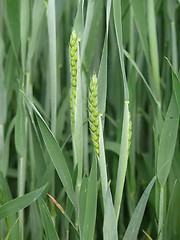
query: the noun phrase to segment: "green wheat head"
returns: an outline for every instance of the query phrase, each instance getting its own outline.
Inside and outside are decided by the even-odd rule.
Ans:
[[[95,73],[92,77],[90,84],[89,93],[88,103],[89,119],[90,130],[93,143],[95,150],[96,153],[99,158],[100,151],[99,153],[99,121],[98,104],[98,84],[96,75]]]
[[[69,50],[70,54],[70,67],[71,81],[70,98],[70,102],[71,118],[71,122],[72,132],[74,132],[75,114],[76,99],[77,77],[77,70],[78,52],[78,39],[75,30],[73,30],[71,35],[70,42]]]

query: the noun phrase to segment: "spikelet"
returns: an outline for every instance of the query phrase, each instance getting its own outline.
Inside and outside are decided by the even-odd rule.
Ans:
[[[75,30],[73,30],[71,35],[70,42],[69,50],[70,60],[70,68],[71,82],[70,97],[70,101],[71,119],[71,124],[72,132],[74,132],[75,114],[76,97],[77,79],[77,70],[78,52],[78,39]]]
[[[90,83],[89,94],[88,102],[89,120],[90,130],[93,143],[97,155],[99,158],[99,121],[98,104],[98,87],[96,74],[94,74],[92,78]]]

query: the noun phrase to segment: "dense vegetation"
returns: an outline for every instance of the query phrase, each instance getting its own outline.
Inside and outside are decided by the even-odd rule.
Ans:
[[[154,239],[167,240],[180,239],[180,194],[180,148],[179,127],[180,105],[180,74],[179,70],[180,52],[180,0],[85,0],[0,0],[0,220],[0,239],[51,239],[78,239],[85,240],[96,239],[117,240]]]

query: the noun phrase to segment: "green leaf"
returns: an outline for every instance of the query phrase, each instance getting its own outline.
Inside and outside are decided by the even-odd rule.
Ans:
[[[30,11],[29,0],[21,0],[20,3],[20,31],[21,49],[21,53],[22,69],[24,74],[26,70],[26,61],[27,43],[29,42],[27,42],[29,34],[29,29],[30,15]]]
[[[154,177],[148,185],[140,199],[134,211],[127,229],[123,238],[123,240],[136,240],[142,220],[149,197],[151,191],[156,179],[156,177]]]
[[[116,35],[118,48],[120,62],[122,74],[122,77],[124,89],[124,98],[127,102],[129,99],[129,93],[127,83],[127,79],[125,69],[124,57],[123,52],[123,39],[122,22],[121,4],[121,0],[113,0],[113,12],[115,28]]]
[[[90,175],[88,179],[88,183],[87,196],[85,213],[84,220],[83,230],[82,235],[82,239],[91,240],[93,239],[94,233],[96,216],[97,200],[97,168],[96,159],[93,159],[92,167]]]
[[[111,0],[109,0],[107,1],[106,12],[106,33],[104,39],[104,43],[103,48],[100,65],[98,77],[98,108],[100,113],[103,114],[105,113],[106,106],[107,92],[107,68],[108,50],[108,38],[109,24],[111,5]]]
[[[55,4],[55,0],[50,0],[48,1],[47,16],[48,35],[49,47],[49,72],[50,82],[50,86],[51,110],[51,129],[54,135],[56,131],[56,121],[57,101],[57,56],[56,37],[56,19]]]
[[[173,157],[176,144],[176,141],[178,132],[179,120],[179,114],[175,96],[173,92],[171,99],[166,115],[161,134],[160,139],[158,150],[157,165],[157,176],[161,186],[163,187],[165,184],[169,174]]]
[[[3,176],[6,176],[7,174],[9,163],[10,143],[11,134],[14,128],[15,124],[15,118],[13,118],[9,124],[5,139],[4,143],[3,154],[3,160],[0,165],[0,168],[2,172]]]
[[[117,154],[118,156],[119,154],[120,144],[116,142],[110,141],[106,141],[105,144],[105,149],[113,152]]]
[[[38,123],[42,136],[46,146],[48,152],[55,167],[60,179],[61,179],[63,185],[72,203],[77,210],[77,201],[73,187],[72,179],[66,162],[61,149],[58,143],[53,134],[40,114],[34,105],[27,99],[25,94],[23,93],[22,93],[26,99],[29,104],[33,107]]]
[[[103,202],[105,206],[105,200],[107,188],[108,182],[107,174],[106,163],[106,159],[104,146],[103,129],[102,124],[102,120],[100,116],[99,117],[99,132],[100,130],[99,139],[99,146],[100,156],[98,160],[100,172],[101,182],[103,198]]]
[[[52,218],[49,211],[47,206],[43,199],[41,197],[38,201],[39,206],[40,210],[41,217],[42,221],[46,236],[46,239],[51,240],[58,240],[59,238],[56,231],[55,226],[52,220]]]
[[[92,1],[88,1],[87,12],[86,20],[84,29],[82,37],[81,54],[81,59],[83,62],[83,58],[87,44],[89,36],[91,26],[93,17],[94,11],[95,0],[90,0]]]
[[[31,204],[39,198],[42,194],[45,189],[46,186],[44,186],[36,190],[24,195],[25,196],[19,197],[17,198],[9,201],[1,206],[0,207],[0,219],[7,217],[14,214],[20,210],[23,209]]]
[[[134,18],[140,38],[144,52],[147,62],[149,63],[148,45],[147,36],[147,19],[145,9],[145,1],[139,0],[132,0],[130,1],[132,6]]]
[[[128,102],[125,102],[124,105],[124,112],[123,121],[122,134],[120,148],[119,156],[119,160],[117,176],[116,184],[115,197],[115,204],[114,202],[117,219],[119,218],[119,215],[121,204],[123,192],[125,179],[127,168],[128,159],[129,151],[129,147],[130,121],[130,117],[129,106]]]
[[[18,52],[20,40],[20,0],[15,1],[13,0],[7,0],[3,2],[4,12],[5,16],[5,20],[10,37],[15,55],[17,60],[18,58]]]
[[[29,45],[28,52],[27,60],[29,61],[28,66],[32,60],[33,57],[37,46],[37,42],[40,26],[41,28],[41,23],[44,15],[45,9],[45,5],[43,1],[41,0],[39,1],[34,1],[33,9],[32,24],[32,30],[31,37],[29,41]]]
[[[6,122],[7,110],[7,91],[5,86],[4,77],[4,70],[3,66],[4,56],[4,43],[0,32],[0,125],[2,125]]]
[[[177,1],[175,0],[167,0],[167,11],[169,19],[171,22],[174,21],[175,21],[175,15],[176,5]]]
[[[88,178],[85,176],[82,181],[79,197],[79,217],[80,233],[82,237],[82,235],[83,229],[85,216],[86,208],[87,195],[88,183]]]
[[[84,6],[84,0],[80,0],[78,6],[78,8],[74,23],[74,28],[77,34],[78,38],[80,38],[81,40],[82,36],[84,27],[84,18],[83,20],[84,16],[83,10]]]
[[[8,230],[9,240],[15,239],[19,239],[19,229],[17,223],[17,219],[18,221],[16,214],[12,214],[6,219],[8,223]],[[3,177],[1,173],[0,174],[0,187],[1,199],[3,199],[3,203],[7,202],[12,200],[12,198],[9,186],[7,181],[6,178]],[[1,203],[2,205],[2,202]]]
[[[180,115],[180,78],[178,78],[178,77],[172,69],[172,78],[174,86],[175,95],[178,108],[179,113]]]
[[[148,84],[146,80],[140,70],[136,63],[131,56],[125,49],[124,52],[123,50],[125,56],[127,57],[138,73],[143,81],[144,84],[147,90],[147,91],[153,100],[156,104],[158,106],[159,103],[158,102],[154,94]]]
[[[109,240],[113,239],[114,240],[118,240],[117,225],[115,210],[113,204],[112,197],[109,186],[108,186],[105,199],[105,205],[104,209],[105,213],[104,218],[103,232],[104,240]]]
[[[20,157],[25,157],[26,147],[26,125],[25,127],[26,121],[25,122],[26,115],[25,110],[24,101],[23,97],[21,93],[19,93],[18,98],[18,103],[16,116],[15,131],[15,143],[17,151]]]
[[[73,187],[71,176],[66,162],[63,155],[62,151],[52,133],[42,118],[35,111],[40,130],[45,143],[47,149],[52,161],[63,184],[67,193],[73,204],[76,209],[77,207],[77,202]]]

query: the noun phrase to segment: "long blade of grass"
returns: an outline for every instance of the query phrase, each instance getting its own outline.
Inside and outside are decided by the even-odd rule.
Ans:
[[[176,101],[175,94],[173,93],[166,115],[161,134],[160,139],[158,150],[157,165],[157,175],[159,182],[162,187],[164,187],[168,177],[170,170],[173,157],[176,144],[177,134],[178,134],[179,118],[179,113]]]
[[[111,0],[109,0],[107,1],[106,12],[106,34],[105,34],[103,50],[101,60],[98,77],[98,104],[99,112],[103,114],[105,113],[106,104],[107,92],[107,65],[108,53],[107,49],[108,39],[109,23],[111,4]]]
[[[86,20],[84,29],[82,37],[81,53],[81,59],[83,62],[83,58],[84,54],[87,44],[88,39],[91,26],[94,10],[95,0],[90,0],[92,1],[88,1],[87,12]]]
[[[0,207],[0,219],[10,216],[16,213],[20,210],[25,208],[31,204],[39,198],[42,194],[46,187],[47,186],[44,186],[36,190],[22,196],[15,199],[9,201],[1,206]]]
[[[123,240],[136,240],[137,238],[140,227],[145,210],[149,196],[156,179],[156,177],[154,177],[148,185],[140,199],[134,211],[127,229],[126,228],[125,236],[124,234]]]
[[[105,212],[103,228],[103,232],[104,240],[108,240],[112,239],[114,240],[118,240],[117,226],[116,215],[115,210],[113,204],[112,197],[109,186],[108,186],[106,194],[105,203]]]
[[[126,76],[124,60],[123,49],[123,39],[122,22],[121,4],[121,0],[113,0],[113,12],[115,27],[117,41],[118,47],[119,56],[120,60],[122,74],[123,78],[124,92],[124,97],[125,101],[128,101],[129,99],[129,93],[127,84],[127,80]]]
[[[46,239],[51,240],[59,240],[59,238],[56,231],[55,226],[52,220],[52,218],[49,211],[47,206],[43,199],[41,197],[38,201],[39,206],[40,210],[41,216],[42,221],[46,236]]]
[[[157,106],[158,106],[159,103],[151,89],[148,84],[145,78],[139,68],[136,63],[132,58],[130,54],[125,50],[123,50],[124,54],[129,60],[136,70],[140,76],[143,81],[144,84],[146,88],[149,93],[149,94]]]
[[[62,151],[53,135],[48,127],[39,115],[36,112],[36,115],[38,123],[39,126],[47,149],[59,176],[65,188],[65,189],[75,208],[77,208],[77,202],[73,188],[72,181],[69,171],[68,167],[64,158]]]
[[[83,13],[84,5],[84,0],[80,0],[78,6],[78,8],[76,16],[74,23],[74,28],[79,38],[81,39],[82,37],[84,26],[84,11]]]
[[[3,67],[4,55],[4,43],[0,32],[0,68],[0,167],[3,167],[5,163],[4,159],[3,158],[4,139],[4,125],[6,121],[7,113],[7,91],[4,82],[4,71]]]
[[[171,34],[171,42],[172,58],[172,63],[175,71],[177,74],[178,68],[178,53],[177,42],[176,25],[176,21],[175,17],[176,13],[176,1],[174,1],[168,0],[167,3],[167,10],[168,16],[170,20]]]
[[[31,37],[29,41],[29,44],[27,58],[27,69],[28,71],[32,70],[30,68],[31,62],[35,52],[37,43],[37,39],[39,31],[41,25],[45,10],[45,3],[42,1],[34,1],[33,9],[32,22],[32,28]]]
[[[119,218],[119,214],[121,205],[122,198],[124,186],[125,178],[127,167],[129,151],[129,147],[131,135],[131,123],[129,109],[129,103],[127,102],[125,102],[124,107],[124,114],[123,121],[122,134],[120,148],[119,161],[118,166],[118,170],[116,182],[115,198],[115,202],[114,202],[117,220]]]
[[[61,205],[49,194],[48,195],[52,201],[58,208],[65,217],[66,219],[72,226],[76,232],[78,236],[78,232],[77,229],[73,223],[70,218],[65,211]]]
[[[27,143],[26,134],[26,123],[25,125],[26,119],[26,114],[25,110],[24,99],[21,93],[18,96],[18,102],[16,118],[15,129],[15,143],[17,151],[19,155],[19,156],[24,158],[26,153],[26,141]]]
[[[150,49],[150,53],[152,70],[153,77],[152,80],[152,87],[154,91],[156,97],[160,105],[161,101],[160,84],[159,61],[158,50],[157,40],[156,25],[154,1],[155,0],[150,0],[148,1],[147,2],[147,6],[148,12],[147,10],[148,20],[148,32]]]
[[[170,172],[173,157],[176,145],[176,141],[178,132],[179,120],[179,116],[178,107],[176,101],[175,94],[173,91],[170,103],[168,108],[160,137],[160,140],[158,148],[157,163],[157,176],[160,184],[159,209],[159,215],[158,230],[159,238],[160,240],[164,239],[164,231],[163,226],[165,214],[165,196],[166,198],[165,191],[165,185]]]
[[[84,220],[82,235],[82,239],[90,240],[93,239],[94,233],[96,216],[97,200],[97,166],[96,159],[93,160],[93,161],[90,175],[88,179],[88,183],[87,196],[85,213]]]
[[[101,183],[102,187],[103,199],[104,205],[105,207],[105,202],[108,183],[106,164],[106,160],[105,153],[104,145],[103,130],[101,117],[99,115],[99,131],[100,129],[99,138],[99,146],[100,156],[98,160],[100,171]]]
[[[19,229],[17,223],[17,218],[16,214],[12,214],[11,216],[7,217],[8,226],[9,238],[11,240],[15,239],[19,239]],[[2,204],[11,200],[12,200],[12,197],[8,183],[6,179],[6,178],[3,177],[1,173],[0,174],[0,187],[1,195],[3,199],[3,200]]]
[[[18,153],[19,156],[18,161],[18,195],[19,197],[24,195],[25,190],[26,174],[26,159],[27,139],[27,121],[24,102],[24,99],[21,93],[19,91],[18,98],[18,102],[16,118],[15,129],[15,141],[16,149]],[[22,209],[20,212],[19,210],[19,226],[21,234],[19,235],[21,235],[20,239],[23,239],[24,237],[24,213]]]
[[[20,3],[20,31],[21,49],[21,53],[22,69],[24,74],[25,74],[26,62],[27,42],[28,35],[29,33],[29,24],[30,12],[29,14],[30,9],[29,4],[29,0],[21,0]]]
[[[9,157],[10,153],[9,155],[10,145],[10,140],[11,134],[15,125],[15,119],[16,118],[12,119],[11,123],[9,124],[8,131],[7,131],[4,143],[3,151],[2,155],[3,153],[3,161],[1,162],[2,164],[0,168],[3,175],[4,176],[8,175],[7,174],[8,169],[9,165]]]
[[[20,39],[20,1],[6,0],[8,1],[3,1],[3,11],[5,19],[5,24],[6,22],[7,27],[10,37],[13,48],[14,54],[16,58],[16,60],[18,64],[17,66],[19,67],[18,55]]]
[[[83,229],[85,216],[86,210],[87,193],[88,185],[88,178],[86,177],[84,177],[82,181],[79,197],[79,219],[80,233],[81,239],[82,237]]]
[[[33,104],[29,102],[25,95],[24,95],[28,102],[31,105],[35,112],[39,127],[44,141],[49,154],[53,163],[65,189],[72,203],[77,210],[77,200],[74,191],[73,187],[72,180],[67,164],[65,160],[61,149],[58,143],[53,134],[44,120],[36,108]]]
[[[147,34],[147,23],[145,11],[145,2],[144,2],[140,0],[132,0],[130,1],[132,6],[134,18],[139,34],[143,49],[146,59],[147,63],[150,64],[149,57],[148,47]]]
[[[51,99],[51,129],[54,135],[55,135],[56,131],[56,121],[57,101],[57,59],[56,52],[57,54],[56,43],[56,19],[55,4],[55,0],[50,0],[48,1],[47,16],[48,29],[49,49],[49,63],[50,75]]]
[[[7,111],[7,92],[4,81],[5,80],[4,77],[3,60],[4,62],[4,45],[3,40],[0,32],[0,54],[1,52],[0,57],[0,125],[4,125],[5,121],[6,123]]]
[[[180,73],[179,76],[177,75],[174,68],[167,57],[165,57],[165,58],[170,66],[171,68],[172,77],[174,90],[175,92],[176,101],[178,106],[179,112],[180,115]]]

